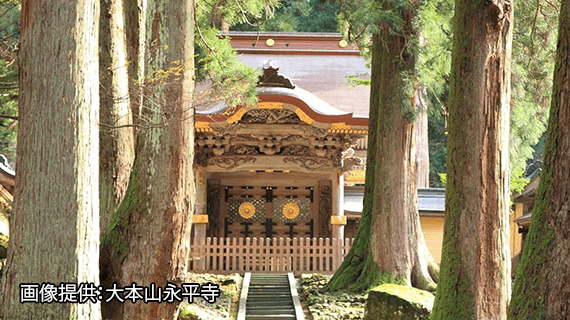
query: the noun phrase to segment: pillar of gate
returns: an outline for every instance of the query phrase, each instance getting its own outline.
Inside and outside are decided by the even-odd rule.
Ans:
[[[205,176],[205,169],[200,165],[196,171],[196,198],[195,211],[192,220],[194,226],[193,243],[204,245],[206,241],[206,235],[208,223],[208,215],[206,214],[207,194],[207,189]],[[198,264],[198,270],[204,270],[205,266],[205,260],[202,258]],[[201,257],[204,253],[202,252],[195,252],[198,256],[197,258]]]
[[[333,238],[338,239],[344,239],[344,227],[346,224],[346,218],[344,215],[344,177],[341,171],[337,169],[335,178],[333,182],[333,210],[331,218],[332,232]]]

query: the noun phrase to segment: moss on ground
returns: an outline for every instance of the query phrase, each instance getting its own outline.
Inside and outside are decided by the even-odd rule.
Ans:
[[[307,319],[320,320],[355,319],[362,319],[364,315],[364,309],[367,293],[353,293],[345,290],[343,291],[327,292],[324,288],[330,279],[331,275],[311,274],[303,274],[301,278],[301,285],[302,291],[300,295],[302,302],[308,309],[310,316],[306,316]]]

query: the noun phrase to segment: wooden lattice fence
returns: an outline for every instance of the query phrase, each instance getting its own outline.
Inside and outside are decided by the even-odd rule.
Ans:
[[[252,272],[267,273],[273,273],[292,272],[296,274],[305,273],[311,273],[332,274],[339,266],[350,249],[353,239],[348,239],[298,238],[289,239],[279,238],[209,238],[203,239],[193,239],[191,244],[190,265],[190,271],[196,273],[205,272],[223,274]]]

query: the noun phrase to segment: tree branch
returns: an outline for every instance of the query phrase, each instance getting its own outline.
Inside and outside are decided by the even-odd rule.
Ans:
[[[0,114],[0,118],[15,120],[19,120],[19,117],[17,116],[13,116],[2,114]]]

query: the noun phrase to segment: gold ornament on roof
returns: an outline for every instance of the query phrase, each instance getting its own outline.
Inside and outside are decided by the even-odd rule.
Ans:
[[[254,216],[256,211],[255,207],[252,203],[248,202],[243,202],[239,207],[238,211],[240,216],[246,219],[248,219]]]
[[[287,219],[292,220],[299,216],[299,206],[296,204],[292,202],[290,202],[283,206],[283,214]]]

